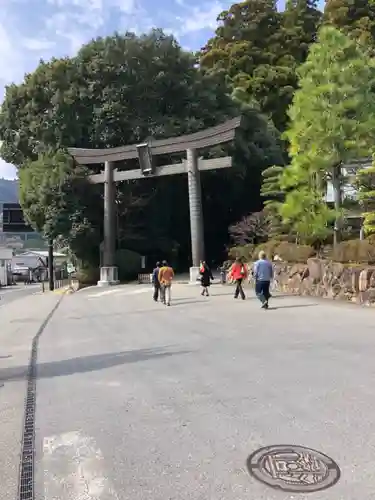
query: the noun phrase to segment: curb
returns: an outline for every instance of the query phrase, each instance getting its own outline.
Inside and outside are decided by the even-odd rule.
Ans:
[[[61,288],[53,291],[52,293],[59,294],[71,294],[77,292],[71,287],[64,287],[66,288]]]

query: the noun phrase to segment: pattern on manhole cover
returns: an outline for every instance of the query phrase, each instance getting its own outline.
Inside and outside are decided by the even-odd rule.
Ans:
[[[340,470],[337,464],[329,457],[315,450],[300,446],[290,445],[277,445],[262,448],[250,455],[247,461],[247,466],[250,474],[255,478],[271,487],[280,489],[289,492],[316,492],[330,487],[337,483],[340,477]]]

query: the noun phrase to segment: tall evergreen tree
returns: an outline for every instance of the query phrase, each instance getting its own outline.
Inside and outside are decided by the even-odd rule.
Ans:
[[[327,0],[325,5],[324,14],[324,24],[330,24],[346,34],[350,35],[355,39],[369,46],[375,53],[375,2],[368,0]]]
[[[296,93],[290,111],[291,125],[286,135],[290,145],[291,165],[284,170],[282,187],[289,190],[283,209],[283,214],[291,213],[298,222],[298,203],[300,203],[300,216],[309,215],[306,211],[306,200],[300,195],[303,191],[306,197],[311,197],[311,212],[317,207],[316,215],[317,219],[322,208],[316,200],[322,199],[325,189],[325,184],[329,179],[334,187],[337,235],[339,235],[342,179],[341,165],[349,160],[370,154],[375,140],[375,102],[372,90],[375,82],[375,66],[373,61],[363,49],[353,40],[333,27],[324,27],[320,32],[318,42],[312,46],[306,62],[299,70],[299,89]],[[327,212],[327,218],[332,215]]]
[[[287,0],[285,10],[282,15],[283,21],[283,25],[285,32],[287,54],[293,57],[294,61],[298,64],[303,63],[306,59],[310,45],[315,42],[318,29],[322,18],[322,13],[318,10],[318,0]]]
[[[229,10],[221,13],[218,19],[220,24],[214,36],[201,51],[200,62],[201,68],[208,72],[220,73],[227,78],[233,89],[240,88],[253,99],[258,102],[262,111],[271,117],[279,130],[284,129],[286,121],[286,110],[290,104],[293,92],[294,68],[290,60],[285,60],[282,47],[285,45],[283,41],[282,16],[277,10],[275,0],[247,0],[241,3],[233,4]]]
[[[358,171],[356,177],[356,185],[358,189],[358,199],[363,210],[364,229],[367,237],[375,234],[375,157],[374,155],[372,165],[367,168],[363,168]]]

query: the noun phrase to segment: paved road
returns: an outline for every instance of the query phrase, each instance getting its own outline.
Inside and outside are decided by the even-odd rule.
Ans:
[[[150,300],[149,288],[141,286],[120,287],[109,290],[91,289],[65,297],[45,329],[39,341],[36,425],[36,497],[51,500],[274,500],[300,499],[335,500],[373,500],[375,496],[375,435],[373,431],[375,410],[375,311],[343,304],[291,297],[275,297],[270,311],[262,311],[253,296],[244,302],[233,300],[230,287],[212,286],[212,298],[199,297],[197,287],[175,285],[173,306],[167,308]],[[315,493],[287,493],[263,484],[249,475],[246,466],[247,457],[261,446],[293,444],[314,448],[333,458],[341,467],[341,479],[334,487]],[[13,358],[0,360],[0,379],[6,384],[0,391],[0,411],[10,398],[25,391],[24,370],[27,326],[21,322],[18,327],[24,336],[20,348],[12,340]],[[36,296],[24,317],[30,319],[38,301],[47,309],[55,304],[56,295]],[[0,484],[15,472],[16,453],[12,453],[7,469],[0,463]],[[15,499],[11,485],[0,491],[0,499]],[[7,429],[5,444],[17,439],[16,428]],[[0,457],[6,453],[4,440],[0,440]],[[13,325],[8,311],[8,327]]]
[[[26,286],[22,284],[17,285],[8,287],[4,287],[0,288],[0,307],[10,303],[23,297],[37,293],[41,291],[41,284],[32,284]]]

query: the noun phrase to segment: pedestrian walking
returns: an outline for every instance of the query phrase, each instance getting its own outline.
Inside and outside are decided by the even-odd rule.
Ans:
[[[168,306],[170,306],[171,302],[171,289],[172,281],[174,276],[174,272],[167,262],[168,261],[163,261],[162,266],[159,271],[159,276],[158,274],[159,282],[161,287],[160,292],[161,290],[161,298],[162,302]]]
[[[264,251],[259,251],[259,259],[255,263],[253,267],[253,273],[255,281],[255,292],[262,305],[261,307],[264,309],[268,309],[269,305],[270,291],[270,284],[273,278],[274,274],[273,267],[272,263],[268,260]]]
[[[238,258],[231,267],[228,276],[228,280],[234,281],[236,285],[234,296],[236,300],[240,294],[242,300],[245,300],[246,297],[242,285],[243,281],[248,275],[247,269],[245,265],[242,261],[242,259]]]
[[[212,280],[214,279],[210,268],[204,260],[201,264],[200,269],[200,277],[202,289],[201,295],[204,296],[204,295],[209,296],[208,288],[210,287],[211,281]]]
[[[153,294],[153,299],[156,303],[157,302],[159,297],[160,291],[159,272],[161,267],[160,262],[157,262],[155,267],[152,273]]]
[[[220,278],[221,284],[225,284],[226,282],[226,270],[224,264],[220,267],[219,268],[220,274]]]

